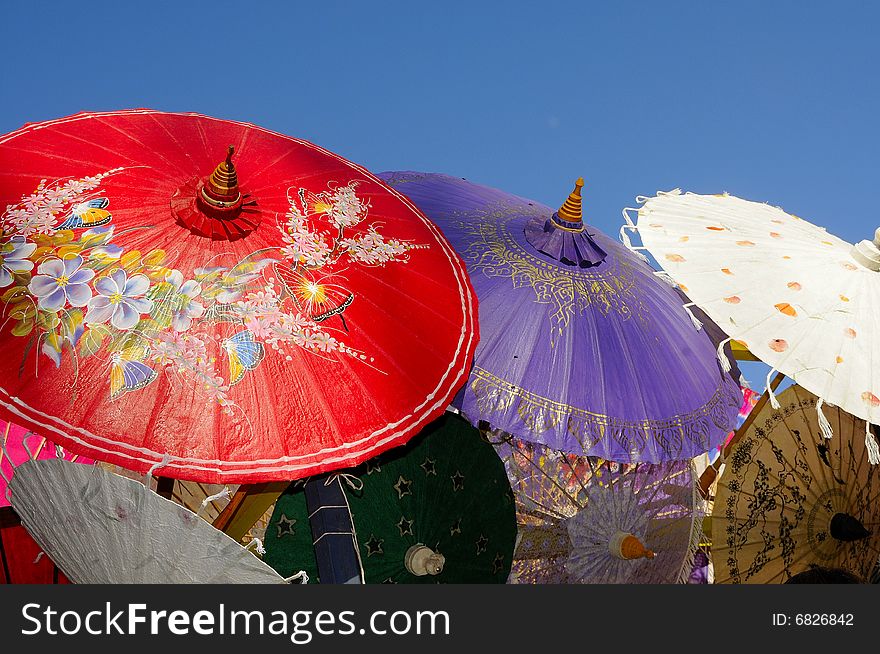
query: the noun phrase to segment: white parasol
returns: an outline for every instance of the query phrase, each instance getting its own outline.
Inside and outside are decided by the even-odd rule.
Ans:
[[[768,383],[776,369],[819,397],[817,408],[822,435],[830,439],[833,431],[821,408],[826,402],[867,421],[865,437],[870,463],[880,463],[880,451],[869,427],[880,421],[880,229],[873,240],[853,245],[804,220],[773,206],[740,199],[729,195],[699,195],[674,191],[638,200],[643,202],[635,224],[624,209],[628,223],[620,232],[628,244],[627,230],[639,233],[645,250],[649,251],[677,285],[734,340],[773,368],[767,378],[771,406],[780,407]]]

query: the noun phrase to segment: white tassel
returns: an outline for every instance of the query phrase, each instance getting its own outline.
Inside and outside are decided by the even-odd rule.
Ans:
[[[254,546],[257,553],[263,556],[266,552],[261,540],[258,538],[253,538],[249,544],[244,549],[249,550]]]
[[[718,346],[716,351],[718,359],[724,372],[730,372],[732,367],[730,362],[724,350],[726,344],[731,341],[731,338],[728,338],[721,341]]]
[[[821,433],[825,439],[829,439],[833,438],[833,431],[830,423],[822,411],[822,407],[825,401],[820,397],[816,404],[816,408],[818,416],[818,420]]]
[[[774,410],[778,410],[781,406],[771,386],[771,378],[777,370],[771,369],[768,373],[766,381],[766,391],[768,395],[771,406]]]
[[[740,387],[744,389],[751,389],[751,387],[747,379],[741,374],[740,373],[739,383]]]
[[[171,459],[170,455],[166,453],[159,462],[150,467],[145,476],[144,483],[146,489],[149,490],[151,485],[151,481],[154,475],[157,470],[166,466],[170,463]]]
[[[196,513],[198,514],[207,507],[208,504],[214,501],[221,499],[230,497],[231,492],[227,486],[223,490],[213,495],[206,497],[201,503],[197,512]]]
[[[300,581],[301,584],[308,584],[309,580],[307,573],[303,569],[297,573],[291,576],[283,579],[286,583],[290,583],[294,581]]]
[[[363,489],[363,481],[356,476],[348,473],[338,473],[330,476],[326,479],[324,485],[327,487],[338,480],[346,483],[353,491],[359,491]]]
[[[880,463],[880,448],[871,430],[871,424],[866,421],[866,433],[865,442],[868,454],[869,462],[873,465]]]
[[[693,324],[697,330],[702,330],[702,323],[692,312],[689,307],[694,305],[693,303],[683,305],[683,306],[690,318]]]
[[[650,263],[647,257],[638,250],[646,248],[638,248],[634,246],[626,232],[627,229],[636,229],[633,227],[625,225],[621,227],[619,234],[620,239],[628,250],[645,263]]]

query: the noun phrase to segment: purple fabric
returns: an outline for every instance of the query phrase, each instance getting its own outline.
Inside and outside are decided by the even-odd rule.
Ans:
[[[584,268],[597,265],[606,259],[607,254],[596,242],[589,231],[585,229],[582,223],[563,227],[555,216],[544,220],[536,218],[527,222],[524,229],[526,240],[540,252],[549,256],[553,259],[567,265],[572,265]],[[571,231],[571,227],[580,227],[581,231],[577,232]]]
[[[475,424],[482,420],[517,437],[563,451],[596,456],[619,462],[658,462],[695,457],[721,444],[735,424],[742,397],[738,384],[720,368],[714,346],[704,332],[695,329],[676,292],[653,274],[653,269],[615,241],[593,228],[593,240],[607,255],[603,262],[586,269],[562,264],[537,251],[527,240],[523,229],[530,220],[547,220],[554,210],[530,200],[445,175],[409,172],[386,172],[379,176],[408,198],[439,226],[465,261],[479,301],[480,340],[470,378],[453,402]]]
[[[688,580],[687,584],[708,584],[709,582],[708,575],[709,577],[709,557],[703,550],[698,549],[694,557],[693,568]]]

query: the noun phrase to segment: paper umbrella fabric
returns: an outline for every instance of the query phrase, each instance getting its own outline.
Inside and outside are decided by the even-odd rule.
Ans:
[[[0,507],[8,507],[10,503],[6,493],[8,481],[14,473],[17,466],[30,459],[39,459],[63,457],[75,462],[85,464],[92,464],[93,460],[60,450],[52,443],[43,437],[17,425],[0,420]]]
[[[688,579],[701,532],[702,503],[697,494],[694,471],[691,462],[677,461],[660,464],[624,464],[559,452],[542,446],[514,439],[506,439],[495,445],[504,462],[515,497],[519,535],[510,577],[511,583],[592,583],[605,584],[682,583]]]
[[[616,241],[581,220],[580,185],[558,211],[518,196],[445,175],[414,172],[385,172],[379,176],[408,197],[437,224],[464,258],[480,303],[480,339],[468,383],[453,403],[477,425],[481,420],[519,438],[564,451],[626,462],[657,462],[694,457],[718,446],[733,427],[742,398],[737,382],[721,369],[714,346],[703,332],[696,330],[675,291],[655,277],[653,269]]]
[[[839,409],[825,406],[825,414],[835,430],[833,439],[824,438],[818,423],[815,395],[798,386],[791,386],[779,396],[780,409],[765,405],[730,453],[718,482],[711,516],[712,554],[716,583],[780,583],[807,569],[811,564],[848,570],[866,581],[880,557],[880,472],[866,460],[863,421]]]
[[[491,445],[482,439],[478,431],[457,415],[448,412],[404,447],[391,450],[351,470],[344,471],[348,479],[342,483],[352,521],[365,583],[504,583],[509,573],[516,532],[514,507],[510,486],[502,463]],[[304,570],[312,581],[320,580],[312,544],[323,534],[313,534],[302,486],[298,481],[279,498],[266,532],[264,560],[284,575]],[[442,557],[439,570],[426,571],[425,560],[434,555]],[[421,556],[422,568],[416,567]]]
[[[0,138],[0,312],[0,414],[40,433],[72,451],[142,472],[160,464],[163,476],[213,483],[292,479],[356,464],[408,439],[443,411],[467,375],[477,337],[474,298],[464,266],[437,228],[406,200],[362,168],[312,144],[248,124],[189,114],[133,110],[78,115],[26,126]]]
[[[81,466],[60,459],[25,462],[19,466],[11,483],[13,507],[34,539],[73,583],[284,583],[284,579],[249,551],[191,511],[146,489],[141,483],[109,472],[98,466]]]
[[[875,244],[865,240],[855,246],[780,208],[727,195],[700,195],[675,191],[642,199],[636,221],[622,228],[626,232],[637,231],[645,247],[695,304],[705,311],[728,335],[766,363],[816,395],[825,403],[832,404],[872,424],[880,423],[880,330],[876,307],[880,304],[880,252]],[[864,434],[871,463],[880,463],[880,449],[869,431]],[[828,424],[821,418],[826,435],[831,435]]]

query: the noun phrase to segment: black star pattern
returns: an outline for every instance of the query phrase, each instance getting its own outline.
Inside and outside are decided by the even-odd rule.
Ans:
[[[370,557],[374,555],[379,555],[383,554],[382,544],[384,543],[384,539],[379,539],[373,534],[371,534],[369,539],[366,541],[365,545],[367,552],[367,556]]]
[[[277,538],[280,538],[285,535],[295,535],[296,531],[294,527],[297,521],[296,519],[291,519],[282,513],[277,524]]]
[[[404,517],[401,517],[400,521],[397,524],[401,537],[408,535],[413,535],[413,531],[412,528],[415,520],[408,520]]]
[[[377,457],[366,461],[366,474],[369,475],[375,472],[381,472],[381,467],[379,463]]]
[[[411,494],[411,490],[412,480],[406,480],[401,474],[396,483],[393,487],[398,493],[398,498],[401,499],[406,495]]]
[[[476,544],[476,554],[479,555],[486,551],[489,540],[485,536],[481,534],[479,538],[477,539]]]
[[[427,457],[423,463],[419,465],[425,472],[426,476],[432,475],[436,476],[436,461]]]
[[[464,486],[464,476],[459,472],[461,471],[456,471],[451,477],[454,491],[458,491],[463,490]]]
[[[461,523],[462,519],[460,517],[450,528],[450,535],[453,536],[461,533]]]
[[[493,561],[492,570],[492,574],[499,574],[504,568],[504,557],[501,553],[497,553]]]

